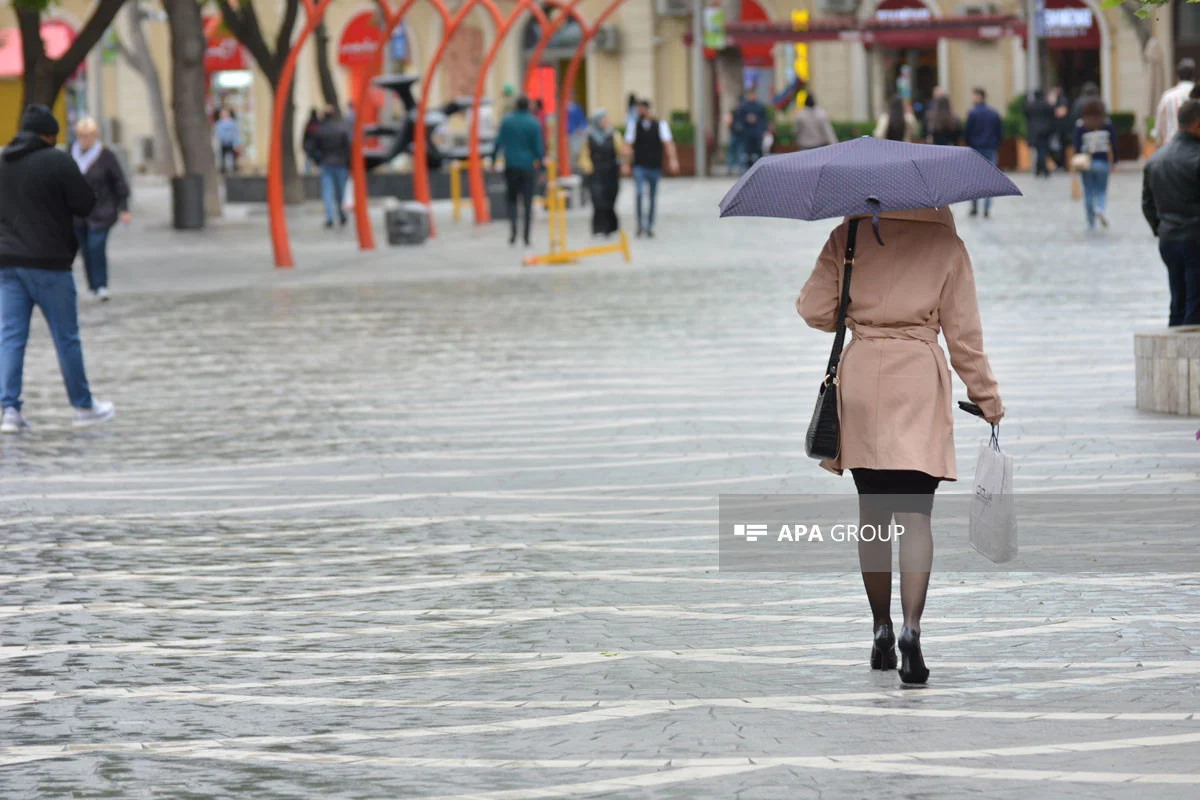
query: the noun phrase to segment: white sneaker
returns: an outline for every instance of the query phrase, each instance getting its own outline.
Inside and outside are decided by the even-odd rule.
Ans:
[[[30,425],[25,420],[18,409],[14,407],[4,409],[0,422],[0,433],[11,434],[16,434],[29,429]]]
[[[104,422],[112,418],[115,414],[115,407],[113,403],[108,401],[93,401],[92,407],[87,409],[76,409],[74,427],[84,427]]]
[[[98,300],[103,301],[108,301],[110,297],[109,293],[106,287],[101,287],[96,291],[95,296]]]

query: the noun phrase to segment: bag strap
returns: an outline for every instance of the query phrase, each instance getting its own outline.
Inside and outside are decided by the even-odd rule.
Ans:
[[[836,376],[846,332],[846,321],[848,305],[850,300],[849,289],[853,264],[855,256],[856,235],[860,219],[855,217],[849,221],[848,225],[846,247],[844,257],[844,266],[841,295],[839,305],[835,337],[827,369],[826,384],[833,382]]]

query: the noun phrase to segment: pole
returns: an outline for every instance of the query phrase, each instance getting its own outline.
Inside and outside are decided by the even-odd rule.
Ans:
[[[1040,0],[1026,0],[1027,35],[1026,40],[1026,88],[1027,96],[1032,97],[1033,92],[1041,88],[1040,67],[1040,31],[1041,15],[1040,10],[1043,4]]]
[[[707,148],[707,132],[705,102],[704,57],[703,53],[704,37],[703,18],[704,0],[694,0],[692,27],[692,47],[691,58],[693,115],[695,144],[696,177],[707,176],[708,159]]]

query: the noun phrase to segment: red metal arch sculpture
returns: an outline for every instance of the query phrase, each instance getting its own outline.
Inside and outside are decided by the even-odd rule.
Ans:
[[[363,146],[365,119],[363,114],[357,114],[352,135],[351,160],[351,170],[355,201],[356,230],[361,250],[373,250],[375,246],[369,217],[367,176]],[[388,42],[393,31],[414,4],[416,0],[405,0],[393,13],[385,0],[376,0],[383,14],[385,27],[381,35],[382,42]],[[428,0],[441,18],[444,27],[448,27],[452,17],[443,0]],[[354,108],[363,109],[370,82],[364,81],[359,86]]]
[[[302,0],[306,18],[305,24],[290,48],[284,61],[274,99],[271,137],[269,149],[267,177],[267,199],[270,229],[276,268],[291,268],[294,264],[287,232],[282,181],[282,142],[281,131],[286,102],[291,92],[297,58],[308,37],[322,20],[331,0]]]
[[[584,32],[560,84],[558,106],[560,110],[556,121],[558,150],[559,154],[568,152],[567,122],[565,110],[570,89],[573,85],[588,45],[608,18],[623,4],[626,0],[611,0],[610,4],[602,11]],[[570,159],[560,157],[559,175],[568,175],[571,171]]]
[[[533,54],[537,60],[531,57],[529,65],[537,65],[546,42],[558,31],[568,18],[576,20],[582,30],[586,28],[586,21],[576,8],[582,0],[551,0],[547,5],[560,9],[561,13],[552,21],[548,19],[540,6],[533,0],[521,0],[498,32],[482,64],[477,79],[473,99],[469,136],[468,174],[475,222],[481,224],[491,221],[483,178],[482,159],[479,150],[479,111],[488,73],[502,44],[523,11],[529,10],[541,26],[541,36]],[[527,67],[526,76],[532,76],[532,70]]]
[[[413,160],[413,182],[414,200],[426,206],[430,205],[430,196],[428,166],[426,150],[426,115],[429,95],[437,69],[449,42],[469,13],[478,6],[482,6],[490,15],[496,28],[499,29],[503,20],[494,0],[466,0],[463,6],[456,12],[443,33],[442,39],[433,57],[425,69],[422,78],[422,89],[414,125]],[[432,215],[430,215],[429,222],[430,237],[436,235],[436,230]]]

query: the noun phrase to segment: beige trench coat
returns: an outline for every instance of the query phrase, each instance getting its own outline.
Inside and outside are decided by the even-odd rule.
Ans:
[[[860,223],[851,280],[847,326],[854,334],[844,351],[839,372],[840,456],[821,464],[833,472],[856,468],[918,470],[946,480],[956,479],[953,433],[951,377],[938,337],[939,329],[944,334],[953,367],[967,388],[968,397],[990,415],[1003,411],[996,381],[985,356],[972,267],[964,245],[958,237],[950,209],[944,208],[884,213],[879,226],[884,248],[872,236],[869,217]],[[795,306],[808,325],[823,331],[835,331],[841,288],[847,221],[843,221],[831,234]]]

